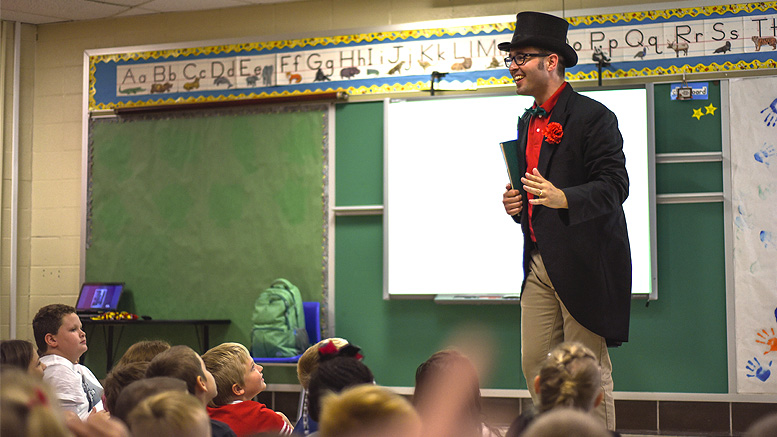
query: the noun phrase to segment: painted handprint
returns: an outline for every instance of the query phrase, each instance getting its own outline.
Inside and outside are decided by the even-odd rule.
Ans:
[[[759,234],[759,238],[762,243],[763,243],[765,248],[769,248],[769,247],[772,243],[772,233],[768,231],[764,230],[761,230]]]
[[[747,377],[754,377],[764,382],[769,378],[771,374],[770,370],[763,367],[755,356],[752,360],[748,360],[748,364],[745,368],[752,373],[746,374]],[[770,361],[767,367],[771,367],[773,361]]]
[[[746,230],[749,226],[749,219],[750,215],[746,211],[745,206],[740,204],[737,208],[737,214],[734,220],[734,222],[738,230],[742,230],[742,231]]]
[[[772,103],[768,107],[763,109],[761,113],[767,112],[764,121],[768,126],[773,126],[777,125],[777,99],[774,99]]]
[[[764,186],[762,185],[758,185],[758,195],[760,199],[765,200],[773,194],[775,190],[775,188],[774,184],[769,184]]]
[[[771,327],[770,332],[763,328],[762,331],[757,333],[759,339],[755,339],[757,343],[762,344],[769,346],[768,350],[764,352],[764,356],[765,355],[771,352],[777,352],[777,336],[773,327],[772,329]]]
[[[773,145],[770,145],[764,142],[764,146],[759,151],[754,154],[754,158],[757,162],[765,164],[768,167],[770,163],[768,161],[769,158],[777,154]]]

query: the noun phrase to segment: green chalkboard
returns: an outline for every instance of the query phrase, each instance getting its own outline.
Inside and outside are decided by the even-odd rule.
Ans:
[[[719,80],[707,82],[708,96],[706,100],[690,100],[680,101],[671,99],[671,84],[657,84],[654,89],[654,98],[656,114],[655,123],[656,153],[703,152],[720,152],[722,131],[721,122],[721,89]],[[714,108],[707,109],[710,104]]]
[[[250,345],[251,314],[256,295],[276,278],[285,277],[301,288],[304,300],[321,300],[323,289],[322,265],[325,245],[325,203],[324,180],[326,107],[317,106],[246,112],[213,112],[157,117],[123,118],[118,121],[94,121],[91,127],[90,156],[90,203],[88,248],[86,254],[86,280],[91,281],[125,281],[127,294],[120,305],[121,309],[159,319],[232,319],[229,329],[214,330],[210,344],[230,340]],[[118,346],[119,353],[135,340],[129,330]],[[177,334],[156,332],[160,338]]]
[[[722,203],[659,205],[657,211],[658,300],[648,304],[642,300],[633,300],[630,341],[619,348],[611,350],[615,390],[622,391],[727,393],[724,224]],[[395,386],[413,386],[415,368],[436,350],[444,346],[449,335],[461,327],[480,326],[491,332],[497,343],[494,370],[484,387],[511,389],[527,387],[520,370],[520,310],[518,305],[438,305],[429,300],[383,300],[383,222],[380,216],[338,217],[336,224],[335,333],[364,347],[367,363],[374,372],[378,383]],[[382,102],[352,103],[337,109],[337,205],[368,205],[381,203],[383,156],[382,127],[383,119]],[[656,152],[663,153],[721,151],[720,111],[699,120],[690,118],[688,102],[669,101],[669,84],[655,86]],[[722,190],[720,163],[705,164],[665,164],[656,169],[659,194]],[[719,84],[711,82],[710,100],[702,103],[720,108]],[[685,114],[688,122],[678,122],[678,113]],[[520,254],[516,254],[516,270],[521,268]],[[493,193],[496,202],[502,193]]]

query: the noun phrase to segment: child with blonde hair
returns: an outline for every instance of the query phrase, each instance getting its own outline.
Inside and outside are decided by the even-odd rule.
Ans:
[[[5,436],[36,437],[67,437],[71,435],[65,424],[65,418],[62,411],[58,407],[56,398],[50,391],[47,385],[40,380],[19,369],[7,368],[0,375],[0,435]]]
[[[420,417],[413,407],[407,400],[385,388],[371,384],[366,384],[349,388],[338,394],[331,394],[324,398],[319,429],[320,437],[356,437],[360,436],[383,437],[401,436],[406,437],[421,437],[422,425]]]
[[[539,409],[541,413],[560,406],[577,408],[586,412],[591,411],[602,402],[604,394],[601,389],[601,370],[595,355],[591,350],[579,343],[568,342],[561,344],[552,350],[535,380],[535,391],[540,394],[539,399]]]
[[[294,426],[294,434],[308,435],[317,431],[318,427],[317,422],[311,417],[310,410],[310,392],[309,388],[312,376],[318,368],[322,360],[329,357],[340,356],[345,356],[361,360],[360,347],[351,344],[346,340],[342,338],[332,337],[323,340],[309,347],[302,355],[299,359],[297,365],[297,373],[298,379],[302,388],[302,395],[301,410],[297,422]]]
[[[610,434],[603,424],[591,415],[577,409],[565,407],[561,407],[542,415],[530,425],[524,434],[525,437],[557,437],[561,436],[590,437],[609,437]]]
[[[590,349],[579,343],[571,342],[565,342],[560,344],[550,352],[541,369],[533,382],[535,390],[539,398],[537,410],[521,416],[514,421],[505,437],[514,437],[521,436],[523,432],[536,416],[558,408],[573,408],[590,414],[603,400],[604,394],[601,388],[601,370],[595,355]],[[620,435],[612,431],[610,435]]]
[[[198,399],[189,393],[174,391],[166,391],[147,398],[140,402],[130,413],[128,419],[130,429],[134,436],[150,436],[155,435],[169,437],[211,437],[211,426],[209,418]]]
[[[325,339],[309,347],[300,357],[297,364],[297,373],[298,379],[303,389],[307,390],[309,386],[311,375],[317,368],[320,361],[320,355],[319,350],[323,348],[328,348],[336,353],[341,350],[344,346],[349,345],[348,341],[342,338],[333,337]]]
[[[276,432],[282,435],[290,434],[293,428],[286,416],[266,407],[264,404],[251,400],[267,387],[262,374],[263,367],[254,362],[248,350],[244,345],[236,343],[223,343],[207,351],[202,357],[206,367],[214,376],[218,393],[208,406],[208,413],[212,419],[224,422],[230,426],[237,436],[245,436],[265,432]]]

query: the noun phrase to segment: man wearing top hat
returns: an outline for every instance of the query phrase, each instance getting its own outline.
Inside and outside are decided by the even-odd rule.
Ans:
[[[535,12],[522,12],[517,15],[516,27],[512,40],[498,45],[499,49],[510,54],[504,60],[514,80],[517,94],[533,96],[536,102],[518,121],[518,153],[522,186],[508,186],[503,196],[504,209],[522,228],[524,236],[524,279],[521,296],[521,334],[522,366],[529,390],[535,401],[534,380],[544,359],[554,346],[564,341],[577,341],[589,347],[598,356],[602,371],[602,388],[606,397],[596,411],[612,431],[615,427],[612,368],[607,348],[628,341],[629,316],[631,295],[631,257],[624,212],[622,206],[628,195],[629,183],[616,116],[602,104],[575,92],[565,80],[565,68],[577,65],[577,53],[566,42],[568,23],[559,17]]]

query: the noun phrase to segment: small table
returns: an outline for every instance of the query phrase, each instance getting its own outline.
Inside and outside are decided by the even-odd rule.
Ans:
[[[225,319],[199,319],[177,320],[154,319],[122,320],[93,320],[87,317],[80,319],[83,326],[102,326],[105,338],[106,358],[106,373],[113,367],[114,327],[136,327],[154,325],[194,325],[198,340],[202,354],[209,349],[209,329],[210,325],[226,325],[231,323],[231,320]],[[202,338],[200,335],[199,327],[202,327]],[[83,362],[83,354],[81,359]]]

